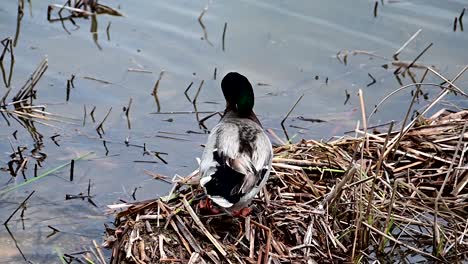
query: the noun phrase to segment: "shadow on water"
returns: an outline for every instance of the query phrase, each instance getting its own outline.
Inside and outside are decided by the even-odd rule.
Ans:
[[[18,0],[17,18],[16,23],[16,30],[14,39],[13,44],[13,46],[17,47],[17,43],[19,38],[21,26],[21,22],[23,18],[24,14],[24,0]]]
[[[61,4],[50,4],[39,1],[28,1],[30,12],[26,14],[24,0],[1,2],[0,7],[0,66],[4,91],[0,101],[0,150],[3,155],[0,178],[0,211],[6,223],[0,232],[0,263],[24,261],[31,262],[83,261],[87,258],[102,260],[101,252],[92,246],[92,240],[101,241],[103,224],[111,225],[112,218],[105,216],[106,205],[119,201],[143,200],[166,194],[172,174],[187,175],[197,166],[195,158],[200,156],[208,133],[222,115],[224,102],[219,87],[223,75],[232,70],[243,72],[252,80],[256,94],[256,111],[275,144],[296,142],[302,138],[330,138],[353,130],[360,117],[359,87],[364,91],[366,105],[374,117],[367,127],[374,129],[390,125],[389,119],[404,120],[403,124],[417,117],[419,108],[436,95],[441,86],[457,79],[457,87],[466,87],[468,80],[465,75],[454,76],[468,61],[465,50],[468,38],[463,29],[464,8],[456,1],[448,1],[444,6],[436,1],[423,2],[361,1],[352,4],[326,0],[321,4],[304,2],[300,3],[249,1],[234,3],[157,2],[146,0],[136,3],[117,1],[107,6],[95,0],[69,0]],[[420,258],[414,251],[401,249],[388,259],[416,260]],[[466,101],[442,101],[444,107],[468,107]],[[399,87],[406,87],[392,94],[391,100],[379,100]],[[425,230],[410,235],[425,237]],[[438,72],[450,78],[441,82]],[[453,93],[462,93],[467,90],[453,88]],[[407,109],[408,102],[412,102],[414,112]],[[435,63],[437,71],[426,70]],[[378,258],[370,252],[369,261]]]

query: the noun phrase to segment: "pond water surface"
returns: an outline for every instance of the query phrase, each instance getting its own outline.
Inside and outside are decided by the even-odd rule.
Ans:
[[[90,31],[91,19],[75,19],[77,27],[67,21],[65,25],[71,34],[67,33],[59,22],[49,23],[46,18],[48,4],[62,4],[61,1],[26,1],[14,52],[15,60],[8,103],[44,58],[48,58],[48,68],[37,85],[37,105],[45,105],[47,112],[59,115],[60,122],[49,120],[35,123],[35,127],[42,136],[43,145],[41,151],[48,155],[38,168],[39,175],[85,153],[95,152],[90,158],[75,163],[74,180],[70,181],[68,168],[0,196],[0,221],[4,222],[28,195],[34,190],[21,219],[21,209],[7,224],[16,242],[4,227],[0,226],[0,263],[20,263],[24,261],[17,248],[21,249],[26,259],[34,263],[59,263],[58,252],[76,252],[92,245],[91,240],[101,243],[105,223],[112,223],[112,216],[105,215],[106,205],[121,201],[150,199],[165,194],[171,185],[144,174],[146,170],[171,177],[175,174],[186,175],[197,167],[196,157],[200,157],[207,134],[198,125],[193,105],[183,94],[190,82],[194,82],[188,94],[193,99],[202,80],[203,84],[197,99],[197,111],[223,111],[224,103],[220,88],[220,80],[228,71],[237,71],[247,76],[254,86],[256,96],[255,109],[264,126],[285,139],[280,122],[299,97],[304,96],[285,123],[291,140],[295,142],[302,138],[327,139],[353,129],[361,116],[357,91],[362,88],[368,112],[386,95],[401,86],[393,74],[395,67],[383,68],[389,59],[365,55],[348,55],[346,65],[342,62],[345,51],[362,50],[389,58],[418,30],[423,30],[401,53],[400,60],[412,61],[431,41],[433,45],[417,62],[436,66],[443,75],[453,78],[468,62],[468,30],[453,32],[453,21],[468,4],[465,0],[423,0],[381,1],[374,18],[374,1],[343,1],[333,0],[311,1],[151,1],[99,1],[121,11],[125,17],[98,16],[97,45]],[[13,119],[9,123],[0,119],[0,167],[6,167],[14,146],[28,147],[24,155],[30,155],[35,143],[29,131]],[[370,126],[403,119],[412,96],[409,89],[394,96],[382,106],[371,121]],[[0,2],[0,39],[14,38],[17,31],[17,1]],[[8,170],[0,172],[0,189],[24,182],[21,174],[12,180]],[[86,194],[90,182],[94,205],[83,199],[65,200],[66,194]],[[105,134],[100,137],[95,129],[112,107],[104,126]],[[161,71],[165,71],[158,85],[159,110],[152,92]],[[31,156],[24,174],[29,178],[34,176],[34,160]],[[202,18],[208,38],[208,42],[197,19],[204,7],[209,7]],[[430,99],[437,94],[438,88],[422,88]],[[67,81],[76,76],[67,102]],[[123,108],[129,104],[130,97],[132,102],[129,112],[130,128]],[[429,74],[425,81],[439,84],[441,79]],[[148,151],[158,151],[162,159],[144,153],[143,144]],[[468,87],[468,76],[457,80],[460,87]],[[214,117],[205,122],[209,130],[220,118]],[[467,108],[468,103],[454,97],[451,102]],[[222,47],[223,28],[226,22],[225,51]],[[2,80],[0,87],[1,97],[7,91]],[[429,102],[421,97],[416,109]],[[423,70],[414,70],[417,80],[421,78]],[[299,116],[326,122],[302,121]],[[402,78],[402,84],[412,83],[409,78]],[[49,226],[61,231],[55,235]],[[94,107],[94,122],[90,114]]]

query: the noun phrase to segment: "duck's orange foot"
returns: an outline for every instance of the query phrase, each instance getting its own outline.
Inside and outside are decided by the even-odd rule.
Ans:
[[[252,209],[248,207],[244,208],[240,209],[242,210],[234,210],[232,211],[232,215],[236,217],[245,217],[249,216],[252,211]]]
[[[210,199],[208,198],[205,199],[200,201],[199,203],[199,207],[201,211],[207,214],[219,214],[220,212],[220,210],[214,207]]]

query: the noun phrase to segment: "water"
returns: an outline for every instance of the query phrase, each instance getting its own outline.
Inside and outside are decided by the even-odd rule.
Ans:
[[[361,116],[357,89],[363,89],[368,112],[386,95],[400,86],[392,72],[381,67],[389,61],[364,55],[349,55],[346,66],[335,57],[339,51],[366,50],[389,58],[418,28],[423,31],[399,56],[402,60],[411,61],[430,43],[435,43],[417,62],[436,66],[446,77],[453,78],[468,62],[466,50],[467,32],[453,32],[453,20],[466,5],[466,1],[401,1],[379,5],[377,18],[373,16],[374,1],[210,1],[112,1],[100,2],[119,9],[126,17],[98,16],[98,42],[102,50],[97,47],[90,32],[91,19],[76,19],[78,29],[68,22],[64,23],[71,33],[67,34],[59,23],[49,23],[46,19],[47,5],[58,2],[31,0],[31,9],[26,1],[17,44],[14,49],[15,61],[12,81],[13,95],[21,87],[43,58],[47,56],[49,68],[36,87],[38,91],[36,104],[45,104],[48,112],[72,118],[71,123],[45,121],[53,127],[36,124],[36,128],[43,136],[43,152],[48,155],[37,173],[42,173],[89,151],[96,153],[89,160],[76,162],[74,180],[70,183],[68,168],[0,197],[0,220],[4,221],[34,189],[21,222],[20,211],[11,219],[8,226],[27,259],[35,263],[59,263],[57,251],[68,253],[82,250],[94,240],[101,242],[104,224],[114,220],[105,214],[106,206],[121,200],[131,201],[133,190],[137,200],[153,198],[165,193],[170,186],[143,173],[148,170],[172,177],[175,173],[185,175],[195,170],[206,136],[199,128],[194,114],[155,114],[157,106],[151,93],[161,71],[165,71],[159,85],[160,112],[194,110],[183,94],[190,82],[194,83],[188,94],[193,98],[200,83],[205,80],[196,104],[199,111],[223,111],[223,98],[219,87],[222,76],[229,71],[239,71],[248,77],[254,85],[256,96],[256,111],[264,126],[284,138],[280,123],[297,98],[305,94],[285,124],[294,142],[302,138],[327,139],[353,129]],[[12,119],[9,127],[2,118],[0,125],[1,166],[5,168],[12,146],[27,146],[29,155],[35,143],[27,131]],[[411,98],[409,89],[398,94],[385,103],[371,121],[371,126],[403,118]],[[15,36],[17,22],[17,1],[3,1],[0,5],[0,39]],[[7,230],[3,226],[0,230],[0,263],[22,262],[22,258]],[[87,193],[89,179],[95,207],[84,199],[65,200],[65,194]],[[146,146],[147,150],[168,153],[160,156],[169,164],[143,153],[143,148],[124,145],[126,137],[133,145]],[[101,140],[95,129],[112,106],[112,110],[104,125],[105,133]],[[205,40],[197,18],[206,5],[208,9],[202,19],[211,45]],[[67,80],[76,75],[69,102],[65,101]],[[131,97],[132,101],[130,112],[131,130],[122,108],[127,106]],[[320,124],[298,120],[298,116],[326,120]],[[31,157],[25,175],[32,178],[35,161]],[[1,171],[0,184],[5,185],[11,178],[8,172]],[[468,79],[467,74],[456,82],[460,87],[467,87]],[[438,88],[422,88],[431,97],[437,94]],[[227,25],[224,52],[221,41],[225,21]],[[452,102],[464,107],[468,106],[463,99],[453,98]],[[430,74],[425,81],[440,83],[439,79]],[[209,129],[219,118],[211,118],[205,123]],[[95,123],[88,115],[95,105]],[[376,79],[376,84],[366,87],[371,81],[368,72]],[[59,147],[49,138],[58,134]],[[106,28],[110,22],[110,40],[106,39]],[[51,236],[50,226],[62,231]],[[152,73],[133,72],[128,69],[141,69]],[[421,98],[416,109],[428,102]],[[84,105],[88,111],[83,127]],[[20,184],[24,180],[19,175],[15,181]],[[402,80],[405,85],[412,82],[407,78]],[[415,70],[419,80],[422,70]],[[345,105],[346,93],[351,96]],[[88,78],[104,80],[105,84]],[[11,135],[17,130],[17,140]],[[215,67],[218,78],[213,79]]]

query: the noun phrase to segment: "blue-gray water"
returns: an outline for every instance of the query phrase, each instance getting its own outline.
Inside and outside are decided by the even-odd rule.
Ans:
[[[365,55],[348,55],[346,66],[335,57],[339,51],[363,50],[390,58],[397,49],[420,28],[421,33],[398,57],[411,62],[431,41],[433,45],[417,62],[436,66],[446,77],[453,78],[468,62],[468,30],[453,32],[453,20],[468,3],[461,0],[439,1],[435,0],[391,1],[379,6],[377,18],[373,16],[374,1],[255,1],[251,0],[239,1],[99,1],[120,10],[125,17],[98,16],[98,42],[102,50],[94,43],[90,31],[91,20],[75,19],[78,29],[69,22],[64,24],[72,33],[67,35],[60,23],[49,23],[46,18],[47,5],[60,2],[31,0],[32,10],[26,0],[17,45],[14,49],[15,61],[12,83],[13,95],[24,83],[42,59],[47,57],[49,67],[37,86],[37,104],[45,104],[48,112],[77,119],[69,123],[44,121],[54,127],[36,123],[36,128],[44,137],[42,151],[48,155],[37,173],[42,173],[89,151],[96,153],[89,160],[76,162],[74,180],[69,182],[69,170],[65,169],[0,197],[0,221],[4,221],[29,193],[35,190],[24,213],[24,221],[20,220],[21,209],[9,223],[10,229],[27,259],[35,263],[59,263],[57,250],[66,253],[80,251],[94,239],[100,244],[103,232],[103,223],[112,221],[112,217],[104,215],[106,205],[123,200],[131,201],[134,188],[138,200],[153,198],[167,192],[169,184],[151,179],[144,171],[149,170],[171,177],[175,174],[186,175],[196,168],[206,135],[186,131],[204,132],[199,128],[194,114],[150,114],[157,111],[155,100],[151,93],[161,71],[165,71],[158,88],[161,111],[192,111],[193,107],[183,94],[190,81],[194,83],[188,94],[193,98],[201,81],[205,80],[196,104],[199,111],[218,111],[223,109],[223,98],[219,87],[222,76],[229,71],[238,71],[247,76],[254,85],[256,96],[256,112],[266,128],[272,128],[278,136],[285,137],[279,123],[297,99],[306,94],[285,123],[294,142],[302,138],[327,139],[353,129],[361,116],[357,90],[363,89],[368,112],[386,95],[400,86],[392,72],[381,67],[390,61]],[[10,145],[27,147],[30,155],[34,142],[26,130],[12,119],[10,126],[0,119],[0,143],[1,167],[5,167],[12,152]],[[403,119],[411,97],[409,89],[394,96],[380,108],[370,125]],[[0,2],[0,39],[14,37],[17,23],[17,1]],[[2,227],[0,231],[0,263],[20,263],[22,259],[9,233]],[[83,200],[65,200],[65,194],[86,193],[89,179],[92,184],[91,193],[98,208]],[[134,145],[146,145],[147,150],[168,153],[161,156],[168,164],[148,155],[144,156],[141,148],[124,145],[126,137]],[[112,106],[112,111],[104,124],[107,152],[95,129]],[[205,39],[197,19],[204,7],[208,7],[203,19],[211,46]],[[122,110],[131,97],[133,101],[130,110],[131,130],[127,126],[127,120]],[[67,80],[76,75],[69,102],[65,101]],[[7,171],[0,171],[0,184],[3,189],[11,177]],[[328,122],[314,123],[293,119],[299,116],[324,120]],[[26,174],[28,178],[33,176],[34,161],[31,157]],[[457,81],[459,87],[467,87],[468,79],[467,74]],[[438,93],[438,88],[423,88],[430,98]],[[224,52],[222,48],[222,34],[225,21],[227,25]],[[441,83],[440,79],[429,74],[426,82]],[[205,123],[210,128],[219,120],[216,116]],[[49,225],[62,231],[50,237]],[[455,97],[451,102],[466,107],[467,103]],[[368,72],[376,79],[376,84],[366,87],[371,81]],[[86,123],[83,127],[83,107],[87,109]],[[60,147],[49,138],[57,134]],[[95,123],[89,115],[95,105]],[[428,102],[421,98],[416,109]],[[152,73],[135,72],[128,69],[141,69]],[[109,22],[110,41],[105,34]],[[6,91],[1,81],[0,96]],[[16,183],[24,182],[22,176],[17,176]],[[424,72],[415,70],[418,80]],[[412,82],[407,78],[402,80],[405,85]],[[351,96],[345,106],[346,92]],[[108,83],[99,82],[85,77],[103,80]],[[11,135],[17,130],[17,140]],[[215,67],[218,78],[213,79]]]

